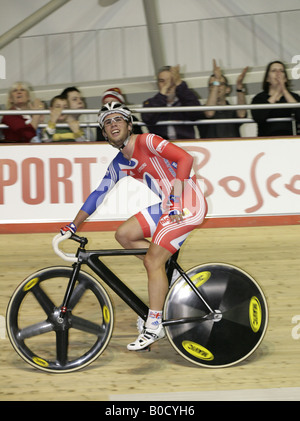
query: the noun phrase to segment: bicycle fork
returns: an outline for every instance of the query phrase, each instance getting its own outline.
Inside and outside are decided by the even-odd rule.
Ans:
[[[57,319],[59,323],[63,323],[65,315],[68,309],[68,305],[76,283],[80,269],[81,269],[81,262],[77,262],[72,265],[73,266],[73,270],[72,275],[69,281],[65,294],[62,305],[61,304],[60,313],[58,319]]]

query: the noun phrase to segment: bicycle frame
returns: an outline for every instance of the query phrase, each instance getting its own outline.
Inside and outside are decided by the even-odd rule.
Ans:
[[[66,291],[65,298],[62,307],[63,314],[67,311],[68,301],[72,293],[77,277],[77,276],[82,264],[85,264],[95,273],[130,307],[142,318],[146,320],[148,312],[148,308],[144,302],[129,288],[122,282],[120,278],[115,275],[98,257],[113,256],[144,255],[146,254],[147,250],[143,249],[131,250],[115,249],[117,250],[92,250],[78,249],[77,258],[78,256],[78,262],[73,264],[73,273]]]
[[[69,300],[71,296],[82,264],[85,264],[105,282],[120,298],[144,320],[146,320],[148,315],[148,306],[109,269],[98,257],[117,256],[132,256],[145,255],[148,249],[139,249],[85,250],[85,246],[87,243],[87,239],[73,234],[70,238],[80,243],[80,247],[78,248],[76,256],[77,260],[73,265],[73,272],[69,282],[61,308],[60,316],[62,319],[67,311]],[[209,311],[208,316],[215,313],[205,301],[197,288],[177,262],[179,251],[169,259],[167,266],[167,275],[170,282],[170,280],[174,269],[176,269],[206,306]],[[178,323],[184,323],[184,320],[165,321],[165,324]]]

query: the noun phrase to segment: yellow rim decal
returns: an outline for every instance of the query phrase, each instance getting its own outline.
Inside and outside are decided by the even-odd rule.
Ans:
[[[189,353],[195,357],[204,360],[208,361],[212,361],[214,358],[214,356],[209,350],[202,346],[194,342],[190,341],[183,341],[182,344],[183,348]]]
[[[191,279],[193,283],[194,283],[197,288],[202,285],[206,282],[208,281],[208,280],[211,276],[211,272],[207,271],[203,271],[203,272],[198,273],[192,276]],[[185,284],[185,286],[188,286],[188,284]]]
[[[250,324],[252,329],[256,334],[260,328],[262,320],[262,315],[261,306],[259,301],[257,297],[253,296],[250,301],[249,308],[249,314]]]
[[[105,323],[107,323],[107,325],[110,321],[110,313],[108,307],[105,305],[103,308],[103,315]]]
[[[48,362],[38,357],[33,357],[33,361],[38,365],[42,367],[47,367],[49,366]]]
[[[34,287],[39,281],[39,278],[37,277],[35,278],[34,278],[27,282],[25,286],[23,287],[23,291],[27,291]]]

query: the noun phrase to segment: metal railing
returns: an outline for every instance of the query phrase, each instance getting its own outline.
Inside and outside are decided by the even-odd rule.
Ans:
[[[211,106],[189,106],[167,107],[137,107],[135,106],[129,107],[134,114],[151,113],[164,113],[200,111],[202,112],[206,111],[235,110],[269,109],[300,108],[300,103],[278,103],[274,104],[262,104]],[[216,119],[212,118],[195,120],[167,120],[158,122],[154,125],[194,125],[217,124],[224,124],[237,123],[241,124],[250,123],[256,123],[254,119],[245,117],[247,118],[240,118]],[[46,109],[41,110],[0,110],[0,116],[9,115],[50,115],[50,110]],[[269,122],[292,122],[293,135],[297,134],[296,120],[293,116],[292,117],[282,118],[270,118],[265,121]],[[100,109],[80,109],[80,115],[98,115]],[[98,122],[82,122],[79,127],[98,127]],[[79,110],[70,109],[62,110],[62,114],[75,115],[79,114]],[[144,122],[137,121],[133,123],[134,125],[147,126]],[[58,123],[56,127],[68,127],[68,124],[64,123]],[[40,128],[44,128],[48,125],[45,123],[39,125]],[[0,123],[0,129],[9,127]]]

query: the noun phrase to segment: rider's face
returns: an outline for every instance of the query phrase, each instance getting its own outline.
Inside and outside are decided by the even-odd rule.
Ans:
[[[104,125],[103,132],[104,136],[106,136],[109,143],[113,146],[118,148],[118,147],[122,146],[124,142],[130,134],[131,128],[131,123],[128,123],[121,115],[117,113],[113,113],[108,115],[104,121]]]

